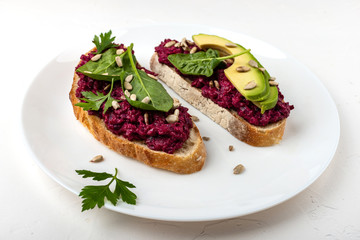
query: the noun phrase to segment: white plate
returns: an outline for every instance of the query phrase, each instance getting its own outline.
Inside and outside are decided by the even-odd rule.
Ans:
[[[44,171],[60,184],[77,195],[82,187],[93,182],[75,174],[75,169],[87,169],[93,171],[104,171],[112,173],[115,167],[119,169],[119,177],[132,183],[137,187],[133,190],[138,196],[137,205],[133,206],[120,202],[116,207],[106,203],[107,208],[122,213],[146,218],[175,221],[198,221],[223,219],[241,216],[269,208],[294,196],[314,182],[323,172],[330,162],[336,150],[340,131],[338,114],[334,103],[329,94],[318,78],[303,65],[282,51],[264,42],[242,34],[205,26],[167,25],[152,25],[128,29],[112,30],[118,41],[128,45],[133,41],[136,56],[141,64],[148,67],[150,58],[156,46],[165,38],[180,39],[185,36],[191,38],[191,34],[206,33],[219,35],[250,48],[272,75],[277,77],[286,100],[296,106],[288,119],[284,137],[279,145],[262,148],[252,147],[237,140],[194,108],[185,103],[192,113],[200,118],[198,126],[202,135],[210,137],[210,141],[205,142],[208,153],[208,158],[201,172],[188,175],[181,175],[149,167],[139,162],[119,155],[95,140],[91,134],[75,119],[68,96],[72,81],[73,72],[81,53],[87,51],[91,46],[91,39],[81,47],[62,53],[48,64],[35,79],[28,91],[23,104],[22,117],[25,136],[35,158]],[[246,171],[239,175],[232,174],[233,167],[240,163],[246,167]],[[105,158],[103,162],[95,164],[88,162],[92,157],[101,153]],[[236,151],[228,152],[228,145],[233,145]],[[176,96],[174,92],[169,90],[171,95]]]

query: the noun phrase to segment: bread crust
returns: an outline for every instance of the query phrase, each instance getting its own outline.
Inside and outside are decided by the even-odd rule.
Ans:
[[[153,167],[163,169],[182,174],[190,174],[201,170],[205,162],[206,156],[206,149],[198,129],[194,123],[192,130],[191,128],[189,139],[184,144],[183,148],[176,150],[174,154],[170,154],[163,152],[151,150],[142,141],[130,141],[121,136],[116,135],[107,129],[103,120],[96,116],[90,115],[80,107],[74,105],[80,101],[76,96],[76,90],[78,86],[79,75],[75,72],[69,97],[72,104],[74,113],[76,117],[90,132],[96,139],[115,151],[125,156],[133,158]]]
[[[203,97],[200,89],[191,86],[191,80],[182,77],[172,68],[164,64],[159,63],[157,53],[154,53],[150,61],[150,67],[152,71],[158,74],[158,78],[171,88],[183,98],[192,105],[228,131],[235,137],[244,142],[250,145],[260,147],[267,146],[271,146],[280,142],[284,133],[286,122],[286,118],[278,122],[269,124],[266,126],[256,126],[249,123],[241,117],[233,110],[229,110],[219,106],[210,99]]]

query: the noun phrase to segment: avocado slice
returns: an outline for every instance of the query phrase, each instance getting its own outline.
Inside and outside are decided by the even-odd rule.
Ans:
[[[269,82],[270,74],[266,71],[261,71],[258,69],[263,67],[253,55],[250,52],[245,54],[235,57],[232,65],[228,68],[224,70],[225,75],[245,98],[251,101],[262,110],[262,114],[266,110],[273,108],[276,105],[278,97],[278,92],[276,87],[272,86],[270,88]],[[221,55],[232,55],[246,50],[245,48],[226,39],[215,35],[199,34],[192,37],[197,46],[204,50],[210,48],[218,50]],[[241,66],[250,67],[251,70],[247,72],[238,72],[236,69]],[[244,89],[247,84],[252,81],[256,82],[256,87],[248,90]],[[258,64],[259,68],[252,67],[249,64],[250,59],[254,61]]]

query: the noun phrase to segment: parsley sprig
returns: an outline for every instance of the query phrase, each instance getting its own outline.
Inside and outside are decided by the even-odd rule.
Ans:
[[[97,95],[90,91],[85,91],[80,93],[86,98],[81,98],[79,99],[86,101],[84,102],[80,102],[75,104],[75,106],[83,107],[82,108],[87,111],[92,110],[98,111],[103,103],[105,102],[103,113],[105,113],[108,109],[108,108],[112,106],[112,101],[118,101],[111,97],[111,95],[113,88],[114,79],[112,79],[110,91],[105,96],[103,93],[97,92]]]
[[[122,201],[130,204],[135,205],[137,196],[127,188],[135,188],[135,186],[129,182],[123,181],[116,177],[119,169],[115,168],[115,174],[113,175],[105,172],[99,173],[86,170],[75,170],[79,175],[83,175],[83,178],[92,178],[96,181],[102,181],[110,178],[111,180],[108,184],[104,185],[95,185],[85,186],[81,191],[79,195],[83,199],[82,204],[82,211],[83,211],[95,208],[96,204],[100,209],[104,204],[105,198],[110,201],[115,207],[121,196]],[[111,191],[110,186],[115,180],[115,188],[113,192]]]
[[[113,42],[115,39],[115,37],[111,37],[112,32],[113,31],[109,30],[110,31],[104,34],[102,33],[100,34],[100,38],[99,40],[99,36],[95,35],[93,41],[92,41],[95,45],[97,49],[96,55],[97,54],[101,53],[105,50],[109,48],[117,46],[118,45],[113,44]]]

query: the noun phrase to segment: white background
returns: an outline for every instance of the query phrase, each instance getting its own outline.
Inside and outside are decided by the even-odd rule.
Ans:
[[[0,239],[277,239],[360,239],[360,153],[358,140],[360,115],[360,81],[359,77],[360,61],[360,1],[354,1],[205,1],[84,1],[20,1],[0,0],[1,97],[0,140],[0,193]],[[168,222],[143,219],[124,215],[104,209],[96,209],[81,213],[81,199],[56,183],[39,168],[23,144],[20,117],[24,94],[36,75],[52,58],[71,46],[79,39],[91,39],[95,33],[111,29],[160,22],[167,22],[204,24],[217,27],[225,27],[261,39],[285,51],[309,67],[322,81],[334,99],[340,115],[341,131],[339,146],[332,162],[322,176],[307,189],[288,201],[265,211],[239,218],[221,221],[186,223]]]

